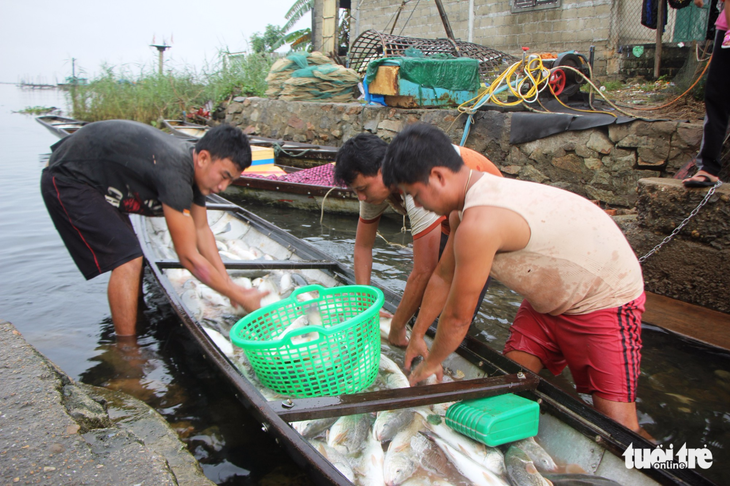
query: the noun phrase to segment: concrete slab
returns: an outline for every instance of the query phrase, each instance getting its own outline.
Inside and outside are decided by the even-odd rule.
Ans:
[[[28,343],[11,323],[0,319],[0,402],[0,484],[83,484],[172,485],[182,484],[207,485],[215,484],[203,476],[198,464],[157,412],[133,399],[134,408],[144,420],[132,420],[133,412],[121,413],[115,409],[111,397],[97,402],[104,391],[97,392],[75,382]],[[107,410],[110,403],[114,421]]]

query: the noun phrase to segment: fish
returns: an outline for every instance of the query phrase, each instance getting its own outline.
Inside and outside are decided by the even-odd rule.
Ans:
[[[476,486],[508,486],[510,485],[493,472],[482,465],[472,460],[468,457],[460,452],[445,441],[433,434],[432,438],[434,441],[449,458],[459,472]]]
[[[319,311],[315,306],[306,310],[305,314],[298,317],[279,335],[275,338],[281,339],[299,329],[310,326],[321,326],[321,318]],[[315,329],[315,331],[290,337],[290,340],[293,345],[299,345],[304,343],[313,341],[319,338],[319,334]]]
[[[384,379],[386,386],[390,389],[404,388],[411,387],[408,379],[395,362],[383,354],[381,354],[380,363],[380,372],[385,374]]]
[[[428,420],[427,412],[421,409],[416,409],[419,414],[425,419],[426,427],[435,435],[445,442],[451,447],[471,460],[484,467],[499,476],[506,476],[506,472],[503,455],[500,450],[496,448],[488,447],[484,444],[456,432],[441,421],[437,423]]]
[[[358,414],[340,417],[332,426],[329,431],[327,444],[344,454],[353,455],[357,454],[364,446],[366,437],[370,434],[370,419],[368,415],[364,414]]]
[[[199,294],[203,303],[208,305],[222,307],[226,307],[230,306],[230,301],[225,297],[219,293],[215,291],[206,285],[200,284],[197,288]]]
[[[524,451],[533,462],[538,471],[543,472],[554,472],[558,470],[558,466],[557,465],[549,454],[535,441],[534,437],[530,437],[516,442],[514,444]]]
[[[192,288],[186,290],[182,293],[180,297],[183,304],[194,316],[197,320],[198,319],[202,318],[204,309],[203,307],[202,300],[196,288]]]
[[[352,483],[355,481],[355,474],[350,463],[345,456],[338,451],[322,441],[310,440],[310,442],[320,454],[321,454],[341,473]]]
[[[234,355],[234,350],[232,345],[229,340],[224,337],[221,333],[217,331],[204,326],[201,326],[206,333],[211,339],[213,342],[226,356],[231,357]]]
[[[395,486],[401,484],[415,472],[419,466],[420,462],[416,454],[411,445],[411,439],[426,427],[420,415],[415,415],[410,425],[397,433],[390,443],[384,459],[384,475],[385,483],[389,486]]]
[[[363,486],[381,486],[385,484],[384,473],[384,454],[381,443],[369,435],[361,457],[358,464],[355,469],[356,473],[360,476],[356,484]]]
[[[555,486],[621,486],[620,484],[612,480],[599,476],[587,474],[546,474],[543,476]]]
[[[267,275],[261,279],[257,279],[252,282],[254,286],[260,291],[267,291],[270,293],[262,298],[260,302],[262,308],[281,300],[278,287],[277,287],[273,277]]]
[[[415,434],[411,439],[411,447],[419,460],[420,466],[425,470],[444,477],[459,478],[461,475],[454,465],[440,448],[423,433]]]
[[[385,441],[392,440],[398,431],[409,425],[413,421],[415,412],[408,409],[401,409],[399,410],[378,412],[373,428],[373,437],[380,442]]]
[[[333,417],[329,418],[326,418],[295,422],[290,425],[301,435],[306,438],[315,438],[330,427],[337,421],[337,417]]]
[[[551,483],[541,475],[528,455],[519,447],[511,444],[505,457],[505,464],[510,481],[517,486],[551,486]]]

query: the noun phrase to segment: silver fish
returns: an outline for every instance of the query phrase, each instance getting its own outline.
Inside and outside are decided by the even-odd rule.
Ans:
[[[330,418],[327,418],[302,421],[292,423],[292,427],[301,435],[306,438],[312,438],[316,437],[327,429],[337,421],[337,417]]]
[[[313,440],[309,442],[331,463],[351,482],[355,482],[355,474],[347,458],[337,450],[322,442]]]
[[[432,441],[423,434],[421,433],[414,435],[411,439],[411,446],[419,460],[420,465],[423,469],[432,473],[447,477],[458,478],[461,476],[459,472],[441,449]]]
[[[399,410],[378,412],[373,428],[373,437],[379,441],[385,441],[392,440],[399,430],[407,426],[413,421],[415,412],[408,409],[401,409]]]
[[[368,440],[363,452],[356,470],[359,476],[357,484],[363,486],[381,486],[385,483],[384,476],[384,455],[381,443],[369,435]]]
[[[329,431],[327,444],[344,454],[355,455],[364,447],[366,438],[370,431],[370,419],[368,415],[364,414],[353,415],[340,417],[332,426]]]
[[[462,475],[471,481],[475,486],[508,486],[508,484],[497,475],[482,465],[475,462],[454,448],[445,441],[434,435],[432,438],[436,443],[451,460],[460,473]]]
[[[530,437],[516,442],[514,444],[527,454],[527,455],[533,462],[538,471],[543,472],[555,472],[559,468],[550,455],[535,441],[534,437]]]
[[[421,431],[425,429],[424,421],[420,415],[415,415],[410,425],[397,433],[390,443],[387,451],[385,455],[384,466],[384,477],[387,485],[392,486],[397,485],[403,482],[415,472],[418,467],[420,462],[415,453],[411,445],[411,439]]]
[[[519,446],[511,445],[505,457],[505,463],[509,479],[515,486],[551,486],[551,483],[542,476],[538,471],[533,462],[525,452]]]

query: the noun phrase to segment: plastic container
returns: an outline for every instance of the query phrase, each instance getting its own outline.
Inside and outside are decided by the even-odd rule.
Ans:
[[[380,354],[379,312],[384,302],[384,296],[381,290],[374,287],[357,285],[326,288],[319,285],[312,285],[298,288],[287,298],[256,311],[238,321],[230,331],[231,341],[244,350],[258,378],[264,385],[281,394],[296,397],[331,396],[357,392],[372,384],[378,373]],[[300,327],[304,315],[309,325]]]
[[[505,394],[497,396],[459,402],[449,407],[445,416],[446,424],[456,431],[460,433],[492,447],[537,435],[539,422],[539,406],[537,402],[512,394]]]

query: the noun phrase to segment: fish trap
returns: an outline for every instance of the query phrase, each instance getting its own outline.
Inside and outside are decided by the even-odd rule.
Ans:
[[[520,59],[509,54],[481,45],[459,40],[443,39],[429,39],[406,37],[379,32],[372,30],[367,30],[356,39],[349,51],[349,67],[364,76],[370,62],[385,57],[395,57],[406,56],[406,51],[410,49],[416,49],[422,52],[424,56],[431,56],[441,54],[445,54],[457,57],[468,57],[478,60],[480,74],[483,80],[494,79],[507,67]]]
[[[287,298],[260,309],[239,320],[230,331],[231,342],[244,350],[258,378],[263,384],[276,392],[293,397],[316,397],[355,393],[371,385],[378,374],[380,355],[379,313],[384,301],[383,292],[375,287],[356,285],[326,288],[316,284],[297,289]]]

